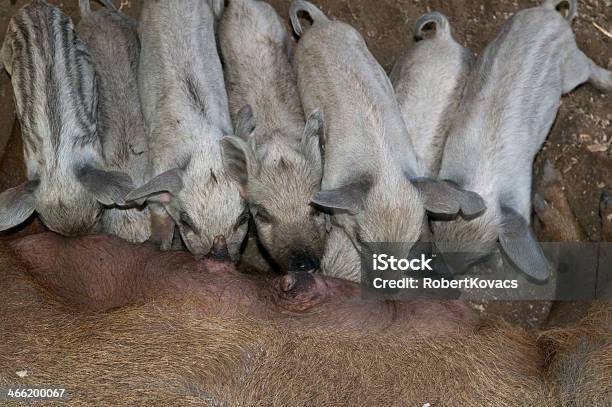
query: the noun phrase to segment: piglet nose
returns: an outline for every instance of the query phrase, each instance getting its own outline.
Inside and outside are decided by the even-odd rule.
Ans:
[[[320,264],[318,257],[311,253],[307,251],[299,251],[292,256],[289,263],[289,272],[310,271],[314,271],[318,269]]]
[[[213,245],[209,253],[206,258],[216,261],[223,262],[227,262],[231,261],[227,244],[225,237],[223,235],[219,235],[214,238]]]

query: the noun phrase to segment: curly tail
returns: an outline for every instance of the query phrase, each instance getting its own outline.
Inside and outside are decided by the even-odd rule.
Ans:
[[[448,20],[446,16],[438,12],[430,12],[423,15],[417,20],[416,24],[415,33],[415,37],[420,40],[424,38],[423,30],[425,26],[431,23],[435,25],[436,34],[442,33],[442,34],[450,36],[451,32],[451,28]]]
[[[313,25],[319,23],[328,22],[329,20],[322,11],[315,6],[311,3],[307,1],[303,0],[294,0],[290,8],[289,14],[293,29],[297,36],[300,37],[303,35],[304,31],[301,25],[298,14],[303,11],[307,13],[311,17],[313,21]]]
[[[569,23],[576,17],[578,12],[577,7],[577,0],[546,0],[543,4],[545,6],[556,10],[559,5],[564,4],[568,5],[568,14],[564,17]]]
[[[82,17],[84,16],[91,15],[91,7],[90,0],[79,0],[79,4],[80,12]],[[112,0],[96,0],[105,7],[111,10],[117,11],[117,9],[113,3]]]

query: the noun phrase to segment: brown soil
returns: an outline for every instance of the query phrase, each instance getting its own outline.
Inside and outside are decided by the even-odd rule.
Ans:
[[[553,129],[535,164],[536,182],[545,160],[550,161],[562,174],[566,187],[567,199],[581,226],[590,240],[599,240],[602,220],[599,215],[599,200],[603,190],[612,189],[612,96],[602,94],[587,84],[565,96]],[[523,0],[504,1],[499,0],[312,0],[330,17],[342,20],[356,27],[362,34],[371,50],[385,68],[389,71],[397,56],[412,42],[414,21],[424,12],[436,10],[448,15],[457,38],[478,54],[495,35],[505,20],[518,10],[539,4],[539,1]],[[612,32],[612,0],[579,0],[579,17],[573,23],[579,47],[590,57],[602,66],[612,69],[612,39],[595,27],[594,23]],[[0,157],[2,157],[13,127],[14,111],[10,83],[6,73],[0,73]],[[519,320],[529,326],[538,326],[548,312],[548,304],[515,303],[507,316],[512,320]],[[5,0],[0,3],[0,32],[4,33],[9,19],[16,9],[25,4],[25,0],[9,1]],[[22,165],[10,165],[9,169],[20,168],[9,172],[4,165],[0,174],[0,184],[3,188],[18,178]],[[77,1],[64,1],[52,0],[51,3],[59,5],[78,22]],[[138,15],[142,0],[121,0],[123,10],[134,16]],[[290,0],[270,0],[282,16],[287,16]],[[10,147],[6,153],[15,154],[18,150]],[[13,163],[16,157],[8,157]]]

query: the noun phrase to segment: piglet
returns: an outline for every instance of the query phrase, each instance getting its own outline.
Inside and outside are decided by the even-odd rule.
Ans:
[[[603,91],[612,91],[612,72],[599,67],[578,49],[570,24],[576,13],[576,0],[550,0],[537,7],[520,11],[510,18],[496,38],[488,45],[475,63],[445,146],[439,178],[453,181],[461,187],[476,191],[487,201],[487,210],[481,217],[471,220],[460,219],[450,222],[433,222],[434,239],[442,251],[459,253],[453,262],[456,270],[461,271],[493,252],[497,241],[514,265],[535,280],[545,281],[550,275],[550,266],[530,227],[532,171],[533,161],[553,124],[563,94],[588,81]],[[569,14],[564,18],[555,8],[564,2],[569,6]]]
[[[416,23],[415,36],[417,40],[396,63],[390,75],[402,114],[424,176],[436,178],[445,141],[451,119],[457,108],[474,58],[472,53],[456,41],[452,34],[450,24],[445,16],[437,12],[431,12],[420,17]],[[433,25],[433,33],[428,34],[426,29]]]
[[[229,252],[234,260],[238,259],[241,246],[247,231],[248,213],[237,184],[223,168],[220,140],[233,132],[222,68],[215,35],[216,22],[223,10],[223,0],[160,0],[144,2],[139,29],[142,48],[139,69],[139,89],[149,148],[148,181],[129,194],[127,199],[136,202],[147,200],[151,213],[151,239],[163,249],[171,249],[175,223],[187,248],[196,256],[204,256],[212,249],[215,236],[223,235],[227,241]]]
[[[281,271],[314,270],[318,268],[323,248],[325,229],[323,213],[310,206],[310,199],[320,188],[322,169],[319,142],[322,120],[319,111],[312,112],[306,123],[298,93],[296,79],[289,60],[290,42],[282,21],[271,5],[259,0],[231,0],[222,18],[219,33],[219,40],[225,63],[225,73],[231,113],[236,127],[236,135],[225,137],[222,141],[224,160],[227,170],[239,184],[241,193],[248,202],[260,242]]]
[[[359,255],[372,242],[392,243],[396,242],[407,243],[406,249],[410,249],[428,230],[426,214],[452,216],[463,214],[476,214],[484,210],[480,196],[448,184],[424,178],[420,169],[391,84],[384,70],[369,51],[361,35],[349,25],[328,19],[321,11],[309,2],[298,0],[291,3],[290,16],[294,31],[301,37],[296,48],[294,63],[297,71],[298,87],[305,111],[320,109],[325,119],[324,144],[325,151],[322,190],[314,195],[312,203],[332,214],[332,226],[342,229],[344,242],[337,243],[349,253],[337,253],[337,248],[326,247],[326,253],[334,253],[332,257],[350,259],[351,264],[357,264]],[[336,268],[331,267],[323,272],[355,281],[360,281],[358,269],[345,275],[336,275]],[[299,16],[304,11],[315,21],[307,31],[302,27]],[[403,257],[409,253],[398,253]]]
[[[97,81],[89,49],[75,32],[72,20],[57,8],[41,0],[35,0],[19,10],[9,23],[5,40],[0,51],[0,62],[11,76],[15,98],[17,115],[21,123],[28,182],[0,194],[0,230],[5,230],[20,224],[36,211],[48,229],[66,235],[86,234],[95,230],[104,206],[124,205],[124,197],[133,188],[131,178],[123,172],[105,170],[102,142],[97,129]]]
[[[77,32],[89,47],[98,81],[98,128],[107,165],[109,168],[129,174],[135,183],[140,184],[145,182],[148,159],[147,143],[139,98],[137,77],[140,48],[136,21],[128,16],[118,11],[109,0],[101,1],[106,7],[92,13],[89,0],[79,0],[81,19],[77,27]],[[150,223],[147,209],[137,208],[128,209],[112,208],[105,211],[101,219],[102,231],[115,235],[132,242],[142,242],[148,239],[150,234]]]

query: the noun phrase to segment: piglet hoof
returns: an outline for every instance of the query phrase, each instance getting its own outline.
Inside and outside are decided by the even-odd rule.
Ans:
[[[226,240],[223,235],[217,235],[214,239],[212,248],[210,252],[205,258],[215,261],[222,262],[230,262],[231,260],[228,249]]]
[[[535,192],[533,199],[533,204],[534,210],[536,214],[540,219],[544,221],[547,217],[547,211],[551,210],[550,204],[539,194]]]
[[[546,239],[550,241],[584,241],[587,239],[586,235],[574,213],[568,200],[564,181],[561,172],[557,169],[548,161],[544,165],[542,175],[535,185],[535,193],[533,201],[535,213],[540,222],[541,228],[539,231],[543,233]]]
[[[273,282],[273,286],[277,289],[277,303],[283,309],[292,312],[301,312],[306,311],[321,303],[325,298],[329,290],[323,278],[308,271],[301,271],[288,274],[278,278]]]

